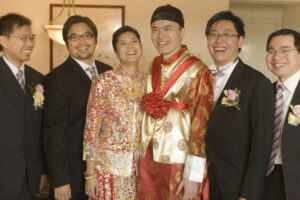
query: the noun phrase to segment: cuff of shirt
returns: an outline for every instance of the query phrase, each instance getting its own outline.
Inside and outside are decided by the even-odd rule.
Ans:
[[[202,183],[204,174],[206,159],[204,158],[192,155],[188,155],[186,160],[185,165],[183,176],[183,178],[189,180],[189,181],[198,182]]]

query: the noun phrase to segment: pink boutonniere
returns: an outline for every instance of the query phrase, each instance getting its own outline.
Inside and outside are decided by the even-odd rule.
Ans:
[[[237,108],[239,111],[240,109],[238,105],[239,103],[240,95],[241,91],[236,88],[234,90],[228,89],[230,90],[225,90],[223,91],[225,96],[225,97],[222,98],[222,100],[221,104],[224,105],[226,106],[224,107],[229,107],[233,106]]]
[[[33,105],[36,111],[38,107],[41,108],[43,107],[44,101],[44,90],[42,85],[41,84],[37,84],[34,88],[34,85],[32,84],[28,86],[30,87],[29,88],[34,100],[34,101]]]
[[[294,126],[298,126],[300,123],[300,104],[294,106],[292,105],[290,105],[290,107],[292,112],[289,112],[288,119],[288,123]]]

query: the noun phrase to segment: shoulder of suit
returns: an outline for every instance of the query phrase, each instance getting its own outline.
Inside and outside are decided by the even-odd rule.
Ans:
[[[111,70],[113,68],[110,66],[109,65],[97,60],[95,60],[95,62],[96,66],[101,68],[106,70],[103,71]]]
[[[35,69],[30,66],[26,65],[25,66],[26,70],[31,74],[36,77],[43,78],[44,76],[44,75]]]
[[[266,76],[256,69],[244,63],[240,60],[238,64],[236,65],[241,65],[243,67],[243,71],[245,75],[245,78],[250,80],[255,81],[262,79],[270,80],[266,77]]]

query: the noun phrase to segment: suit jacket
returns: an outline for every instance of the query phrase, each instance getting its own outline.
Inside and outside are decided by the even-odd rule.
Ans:
[[[47,164],[49,169],[50,183],[52,188],[56,188],[67,184],[71,185],[72,196],[84,192],[84,181],[85,163],[82,159],[83,141],[83,133],[85,122],[86,112],[86,108],[91,82],[88,76],[80,66],[73,58],[69,57],[65,62],[56,68],[46,76],[44,81],[45,91],[44,120],[43,124],[44,136],[44,144]],[[95,62],[99,73],[101,73],[111,69],[109,66],[96,60]]]
[[[26,95],[14,75],[1,56],[0,61],[0,197],[6,199],[15,199],[21,190],[25,180],[23,179],[28,178],[29,187],[33,195],[38,193],[41,175],[44,168],[43,161],[43,157],[41,151],[41,137],[42,109],[39,108],[35,111],[33,104],[33,98],[28,86],[30,84],[36,85],[42,83],[43,75],[26,65],[24,70],[25,76],[25,84]]]
[[[281,142],[282,164],[283,173],[285,189],[286,196],[287,200],[298,200],[300,197],[300,140],[300,125],[294,126],[288,123],[288,115],[291,111],[290,109],[287,114],[282,132]],[[295,91],[292,99],[291,104],[295,106],[300,104],[300,79]]]
[[[212,184],[218,185],[223,200],[236,200],[240,197],[244,197],[248,200],[258,200],[263,198],[264,183],[264,179],[268,162],[271,143],[273,134],[274,108],[274,94],[271,82],[261,73],[246,65],[240,59],[225,86],[224,90],[233,89],[237,88],[241,91],[239,103],[240,111],[235,107],[226,107],[220,104],[225,93],[221,94],[212,112],[206,135],[206,141],[207,157],[209,164],[209,170],[212,170],[216,181]]]

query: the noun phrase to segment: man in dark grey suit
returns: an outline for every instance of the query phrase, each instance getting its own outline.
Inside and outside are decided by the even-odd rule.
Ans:
[[[23,63],[29,60],[32,51],[35,45],[35,38],[31,28],[31,21],[27,18],[18,14],[11,13],[0,18],[0,51],[4,52],[0,60],[0,200],[32,200],[38,192],[40,187],[42,187],[47,179],[47,175],[42,175],[45,171],[45,167],[41,149],[41,133],[42,111],[42,105],[43,99],[41,82],[42,84],[43,75],[27,65]],[[37,91],[40,91],[39,95],[35,96],[31,93],[29,87],[35,88],[39,84]]]
[[[208,49],[214,61],[213,65],[209,67],[215,77],[214,90],[214,105],[206,135],[206,145],[208,164],[208,173],[210,184],[210,200],[259,200],[263,198],[263,186],[268,160],[268,153],[271,145],[274,113],[274,96],[271,83],[264,75],[242,62],[242,60],[237,56],[242,46],[245,35],[244,26],[242,20],[228,11],[222,11],[211,17],[207,24],[206,31]]]
[[[269,70],[278,77],[278,81],[273,84],[276,89],[276,107],[275,118],[278,119],[274,126],[274,133],[272,146],[270,156],[269,166],[266,179],[265,192],[265,200],[300,200],[300,113],[300,33],[293,30],[287,29],[281,29],[269,35],[267,42],[267,53],[266,60]]]
[[[97,29],[95,25],[89,18],[76,15],[69,18],[65,23],[63,29],[63,37],[70,55],[67,60],[47,75],[44,82],[45,88],[45,110],[43,127],[46,158],[48,165],[51,189],[53,198],[60,200],[72,199],[75,200],[83,200],[88,198],[84,193],[84,180],[85,164],[82,159],[83,133],[85,122],[86,112],[86,108],[92,77],[97,74],[112,69],[107,65],[95,60],[93,56],[97,42]]]

